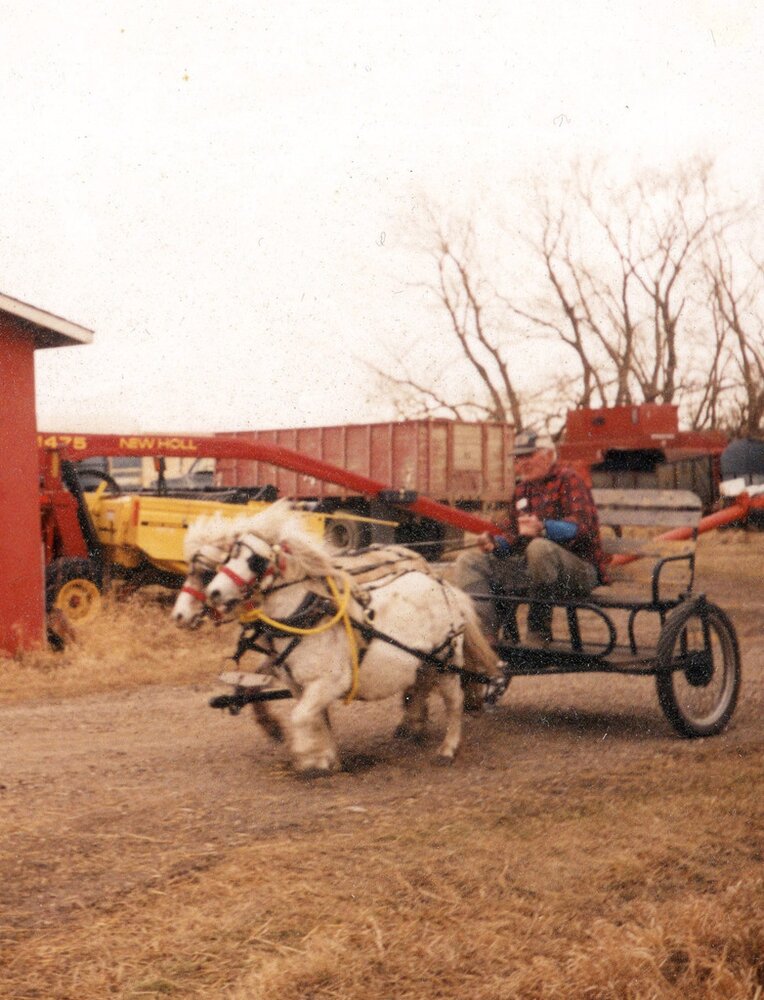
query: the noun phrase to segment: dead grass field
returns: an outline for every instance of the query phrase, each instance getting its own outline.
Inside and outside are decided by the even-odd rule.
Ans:
[[[348,770],[330,779],[305,785],[290,774],[283,748],[270,744],[245,713],[235,718],[207,707],[222,660],[236,641],[233,629],[182,634],[172,629],[160,591],[110,603],[101,619],[63,654],[43,653],[0,662],[2,769],[0,776],[0,998],[50,1000],[157,997],[292,1000],[311,998],[634,998],[761,998],[764,994],[764,630],[762,626],[764,535],[727,532],[702,540],[701,588],[733,615],[743,646],[744,687],[730,730],[705,742],[678,739],[660,713],[651,680],[597,676],[516,679],[496,712],[467,721],[462,753],[452,769],[432,765],[436,741],[419,748],[391,739],[398,712],[391,704],[340,706],[333,717]]]

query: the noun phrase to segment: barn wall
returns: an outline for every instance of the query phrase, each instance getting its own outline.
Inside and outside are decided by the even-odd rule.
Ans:
[[[44,620],[38,458],[36,438],[34,367],[34,346],[31,336],[20,331],[16,322],[0,315],[0,385],[2,389],[2,412],[0,418],[0,648],[12,653],[39,644],[43,639]]]

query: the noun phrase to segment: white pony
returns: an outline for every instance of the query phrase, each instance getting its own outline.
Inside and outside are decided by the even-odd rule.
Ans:
[[[452,762],[460,743],[463,701],[460,671],[485,679],[497,675],[496,656],[482,634],[472,602],[464,592],[420,569],[411,569],[364,588],[355,587],[322,544],[305,532],[285,502],[278,502],[252,519],[249,528],[233,545],[230,556],[205,591],[209,602],[218,610],[231,607],[247,595],[249,605],[257,607],[251,618],[257,647],[269,653],[269,670],[289,688],[295,700],[291,722],[292,759],[296,770],[303,776],[325,775],[339,768],[338,752],[329,728],[328,707],[340,699],[378,700],[405,693],[406,715],[397,733],[420,736],[426,721],[426,700],[430,691],[437,689],[446,706],[446,734],[437,754],[440,762]]]
[[[200,517],[189,526],[184,537],[183,554],[188,566],[188,572],[171,612],[172,620],[180,627],[192,628],[199,624],[207,609],[204,589],[216,574],[219,567],[227,558],[237,535],[247,530],[252,519],[244,517],[231,518],[215,515]]]

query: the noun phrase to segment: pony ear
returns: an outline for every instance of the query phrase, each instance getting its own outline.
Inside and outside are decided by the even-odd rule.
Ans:
[[[211,543],[223,519],[219,514],[213,515],[203,515],[195,519],[189,526],[185,533],[183,543],[184,556],[188,561],[200,547],[206,544]]]

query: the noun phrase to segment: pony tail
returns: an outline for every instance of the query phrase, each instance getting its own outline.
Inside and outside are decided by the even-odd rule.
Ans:
[[[464,631],[464,655],[466,667],[489,676],[499,676],[498,658],[496,653],[483,633],[480,621],[471,598],[463,591],[453,586],[454,595],[458,606],[464,617],[465,626]]]

